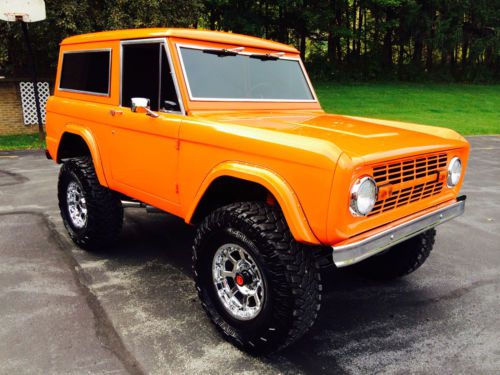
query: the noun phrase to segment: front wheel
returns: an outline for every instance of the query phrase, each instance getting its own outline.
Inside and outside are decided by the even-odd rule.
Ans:
[[[313,325],[320,307],[321,293],[320,273],[314,255],[314,249],[298,243],[294,240],[279,209],[261,202],[244,202],[229,205],[216,210],[205,219],[197,230],[193,251],[193,266],[197,290],[203,306],[209,317],[224,337],[241,349],[254,354],[262,354],[271,352],[289,345],[300,337]]]

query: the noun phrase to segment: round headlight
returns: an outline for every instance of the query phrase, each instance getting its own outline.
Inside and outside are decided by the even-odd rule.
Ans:
[[[350,202],[350,209],[351,213],[355,216],[365,216],[369,214],[373,208],[376,202],[378,190],[377,189],[376,182],[370,176],[365,176],[358,179],[354,184],[351,189]]]
[[[462,170],[462,164],[460,159],[461,158],[455,157],[453,158],[452,158],[449,164],[448,169],[447,183],[448,187],[453,187],[457,185],[460,179]]]

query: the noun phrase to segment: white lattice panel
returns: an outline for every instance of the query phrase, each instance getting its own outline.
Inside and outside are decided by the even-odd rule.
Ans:
[[[35,101],[35,97],[32,82],[20,82],[20,87],[22,106],[24,122],[25,125],[29,125],[38,124]],[[50,94],[49,86],[49,82],[38,82],[38,88],[40,103],[41,112],[42,118],[42,122],[45,123],[45,108],[47,100]]]

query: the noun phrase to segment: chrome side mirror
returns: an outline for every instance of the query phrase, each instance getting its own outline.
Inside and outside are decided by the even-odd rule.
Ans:
[[[147,98],[141,98],[137,97],[135,98],[131,98],[131,111],[137,113],[145,113],[149,116],[155,118],[160,116],[156,113],[150,110],[150,100]]]

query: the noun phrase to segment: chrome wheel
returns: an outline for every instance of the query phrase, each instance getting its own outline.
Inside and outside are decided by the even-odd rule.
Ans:
[[[71,222],[76,228],[80,229],[85,227],[87,223],[87,217],[88,219],[86,201],[84,196],[80,185],[73,181],[68,184],[66,197],[68,210]]]
[[[263,280],[261,273],[255,261],[244,248],[236,244],[229,243],[219,247],[214,256],[212,263],[212,278],[219,298],[226,311],[233,317],[239,320],[250,320],[254,318],[258,315],[262,308],[265,296]]]

